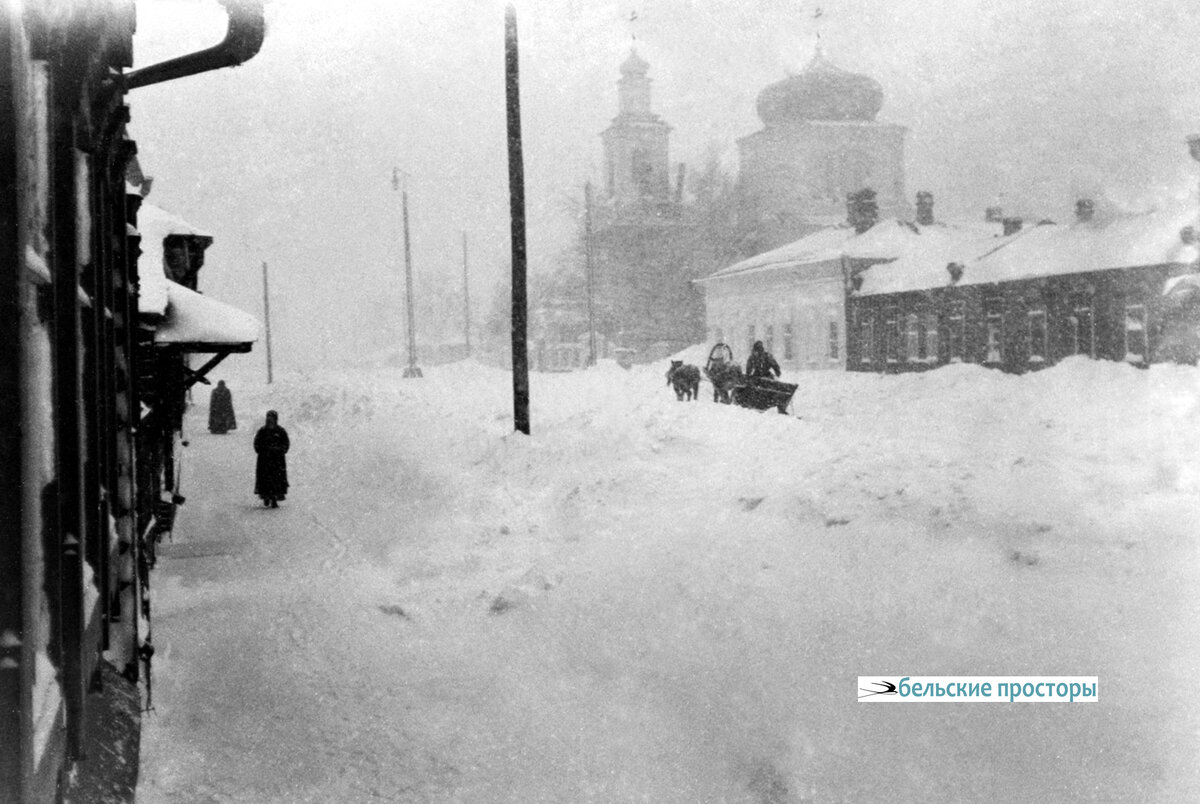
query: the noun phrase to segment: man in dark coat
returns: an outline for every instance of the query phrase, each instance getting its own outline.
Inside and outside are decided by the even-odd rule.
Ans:
[[[780,376],[781,370],[777,362],[770,353],[765,350],[762,341],[756,341],[753,346],[751,354],[747,361],[746,370],[747,377],[763,377],[770,378],[773,372],[775,377]]]
[[[216,434],[225,434],[229,431],[237,428],[230,390],[226,386],[222,379],[211,393],[210,400],[209,421],[208,426],[211,433]]]
[[[255,494],[261,497],[265,506],[278,509],[278,501],[285,499],[289,485],[287,476],[286,455],[290,446],[289,438],[286,430],[278,425],[278,413],[272,410],[267,412],[265,426],[259,429],[254,440],[254,449],[257,454],[255,488]]]

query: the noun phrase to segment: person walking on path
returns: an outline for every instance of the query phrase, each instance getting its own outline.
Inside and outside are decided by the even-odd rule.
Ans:
[[[291,445],[286,430],[278,425],[278,413],[272,410],[267,412],[265,425],[257,431],[254,441],[254,448],[257,455],[255,485],[255,492],[263,501],[264,506],[278,509],[278,501],[285,499],[289,485],[287,476],[286,455]]]
[[[751,354],[747,361],[746,368],[746,375],[751,378],[760,377],[770,378],[773,372],[775,377],[779,377],[781,373],[780,367],[776,360],[764,347],[762,341],[755,341]]]
[[[216,388],[211,391],[208,428],[212,434],[225,434],[237,428],[231,393],[224,381],[220,379]]]

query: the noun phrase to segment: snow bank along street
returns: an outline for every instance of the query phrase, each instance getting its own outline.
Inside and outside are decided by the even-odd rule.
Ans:
[[[1200,649],[1196,521],[1200,520],[1200,369],[1166,365],[1143,369],[1070,358],[1057,368],[1019,377],[962,365],[904,377],[815,372],[783,379],[800,382],[790,417],[713,404],[706,383],[699,402],[677,403],[658,365],[532,376],[532,437],[511,433],[511,375],[471,363],[426,368],[424,380],[403,380],[395,368],[285,378],[271,386],[233,385],[242,429],[223,437],[203,432],[205,393],[190,414],[183,487],[189,499],[159,563],[154,592],[154,712],[145,719],[139,802],[459,801],[471,802],[1200,801],[1200,706],[1191,692]],[[865,675],[1096,675],[1101,682],[1098,704],[871,706],[856,703],[856,676]],[[253,433],[270,407],[292,436],[292,492],[279,510],[265,510],[253,495]]]

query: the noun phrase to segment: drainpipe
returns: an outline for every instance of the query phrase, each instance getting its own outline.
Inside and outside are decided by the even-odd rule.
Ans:
[[[228,28],[224,39],[216,46],[130,72],[125,75],[125,87],[127,91],[154,84],[177,79],[213,70],[240,65],[257,54],[263,42],[265,31],[263,0],[220,0],[228,16]]]

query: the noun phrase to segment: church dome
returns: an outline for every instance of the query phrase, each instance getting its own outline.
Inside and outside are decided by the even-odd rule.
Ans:
[[[869,76],[844,70],[832,64],[819,51],[804,70],[766,87],[757,98],[757,111],[764,124],[770,126],[805,121],[873,121],[881,108],[883,101],[883,90],[880,84]]]

